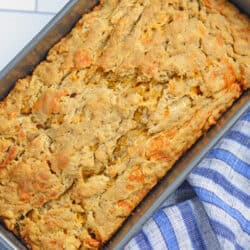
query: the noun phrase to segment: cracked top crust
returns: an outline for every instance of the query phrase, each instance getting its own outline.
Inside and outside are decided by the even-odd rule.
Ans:
[[[13,231],[23,239],[31,249],[96,249],[109,239],[135,207],[184,152],[209,128],[243,91],[250,87],[250,20],[238,11],[233,5],[223,0],[105,0],[89,14],[84,15],[71,32],[50,50],[46,59],[37,66],[32,75],[18,81],[15,87],[4,101],[0,103],[0,216],[9,229]]]

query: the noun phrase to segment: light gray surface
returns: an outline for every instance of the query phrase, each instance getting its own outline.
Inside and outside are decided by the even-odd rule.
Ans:
[[[0,28],[1,32],[0,41],[1,46],[0,47],[0,70],[29,42],[54,16],[69,0],[0,0]]]

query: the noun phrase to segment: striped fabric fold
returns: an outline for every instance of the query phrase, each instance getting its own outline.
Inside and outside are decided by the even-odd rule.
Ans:
[[[162,206],[143,227],[141,231],[129,242],[125,248],[126,250],[143,249],[168,249],[173,250],[186,249],[197,249],[213,250],[222,249],[226,250],[237,249],[250,249],[250,110],[248,110],[235,125],[213,149],[208,154],[204,160],[194,169],[185,182]]]

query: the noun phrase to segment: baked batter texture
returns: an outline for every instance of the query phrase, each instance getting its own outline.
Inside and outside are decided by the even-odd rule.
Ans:
[[[52,250],[98,249],[108,240],[147,193],[166,173],[183,153],[196,142],[250,85],[250,20],[227,1],[221,0],[104,0],[92,12],[85,14],[72,31],[49,51],[45,61],[41,62],[30,76],[19,80],[15,87],[0,105],[0,217],[9,229],[22,238],[32,250]]]

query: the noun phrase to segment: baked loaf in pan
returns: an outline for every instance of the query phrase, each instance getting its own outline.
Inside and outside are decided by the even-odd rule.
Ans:
[[[22,238],[31,249],[67,249],[96,249],[101,247],[121,225],[125,219],[148,192],[166,173],[176,161],[221,115],[250,85],[250,20],[228,2],[221,0],[105,0],[89,14],[84,15],[71,32],[50,50],[47,57],[34,71],[32,75],[18,81],[15,87],[0,105],[0,217],[9,229]]]

